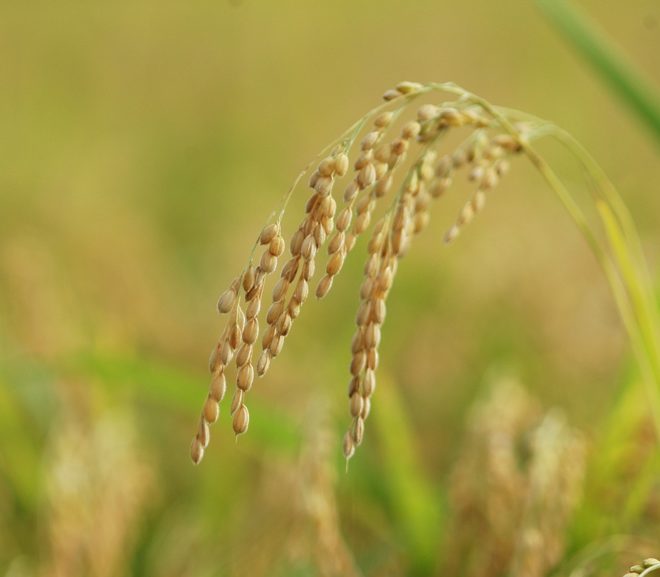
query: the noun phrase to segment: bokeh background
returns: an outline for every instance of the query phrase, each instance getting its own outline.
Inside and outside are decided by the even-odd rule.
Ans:
[[[309,303],[267,378],[257,382],[251,397],[251,430],[236,443],[224,408],[203,464],[193,468],[187,452],[207,385],[206,359],[222,325],[214,310],[217,296],[245,264],[254,237],[302,167],[400,80],[454,81],[496,103],[525,110],[565,126],[591,151],[618,187],[637,222],[654,271],[660,258],[660,162],[654,137],[602,83],[530,1],[304,2],[297,0],[54,2],[0,2],[0,574],[10,576],[384,575],[435,574],[478,543],[483,526],[452,548],[452,539],[472,526],[457,519],[452,490],[458,467],[479,435],[477,406],[496,389],[526,416],[555,407],[580,435],[590,457],[617,454],[587,467],[586,492],[566,533],[562,574],[592,552],[625,552],[609,566],[619,570],[660,540],[656,476],[649,475],[646,496],[623,518],[634,470],[654,451],[642,397],[634,397],[636,374],[608,287],[586,245],[556,198],[524,159],[519,159],[478,221],[449,249],[440,240],[460,205],[457,199],[435,207],[433,220],[400,267],[385,326],[379,389],[363,446],[345,474],[340,443],[347,418],[345,389],[364,248],[359,244],[326,301]],[[660,80],[660,5],[652,0],[583,0],[579,3],[648,76]],[[585,189],[581,172],[558,148],[542,149],[575,190]],[[612,440],[621,411],[636,418]],[[305,195],[301,190],[290,209],[298,212]]]

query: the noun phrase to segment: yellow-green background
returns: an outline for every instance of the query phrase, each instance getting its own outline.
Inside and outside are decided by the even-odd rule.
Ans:
[[[193,469],[187,451],[205,393],[207,355],[222,325],[214,310],[216,297],[245,263],[253,238],[303,165],[380,99],[381,92],[401,80],[454,81],[496,103],[531,112],[567,128],[592,152],[618,187],[638,223],[652,266],[660,259],[660,167],[657,144],[648,130],[612,95],[529,1],[243,1],[185,2],[138,0],[110,2],[3,0],[0,13],[0,575],[58,574],[52,559],[53,519],[91,533],[115,523],[127,537],[108,574],[81,567],[79,574],[206,575],[288,574],[265,568],[286,538],[286,479],[295,475],[300,448],[315,428],[329,419],[336,462],[341,526],[365,574],[382,575],[391,557],[412,565],[400,535],[395,491],[387,482],[388,462],[374,424],[346,476],[340,456],[341,432],[346,423],[345,385],[364,248],[359,245],[325,302],[310,301],[267,378],[257,382],[250,397],[251,430],[236,444],[224,409],[203,464]],[[476,223],[449,249],[440,242],[459,205],[455,200],[434,208],[433,220],[400,267],[384,331],[381,387],[393,388],[411,431],[408,449],[416,455],[416,473],[441,509],[447,475],[460,449],[466,411],[493,373],[514,372],[546,406],[560,406],[595,445],[629,377],[631,365],[624,335],[605,282],[585,244],[559,203],[524,159],[519,159]],[[586,0],[580,3],[650,78],[660,77],[660,7],[653,0]],[[113,438],[122,459],[92,483],[77,512],[50,488],[56,465],[84,468],[112,462]],[[104,497],[116,476],[137,483],[135,516],[120,521],[123,496]],[[583,186],[580,171],[554,148],[543,149],[576,190]],[[614,516],[609,525],[592,528],[595,541],[617,530]],[[103,423],[108,423],[111,449],[96,441]],[[640,537],[659,538],[653,524],[639,527]],[[315,575],[312,563],[298,575]]]

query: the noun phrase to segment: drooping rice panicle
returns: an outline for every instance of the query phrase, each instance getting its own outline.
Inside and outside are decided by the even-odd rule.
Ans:
[[[308,182],[310,191],[303,216],[288,242],[290,257],[279,267],[286,245],[281,219],[303,171],[287,194],[279,214],[260,233],[248,265],[218,300],[217,310],[229,318],[209,361],[212,377],[190,453],[195,464],[200,461],[209,442],[209,426],[217,421],[226,391],[227,372],[233,362],[236,369],[235,386],[230,408],[235,435],[246,432],[250,421],[246,398],[257,376],[266,375],[273,359],[281,353],[284,343],[309,296],[321,248],[327,243],[328,258],[314,292],[319,299],[327,295],[359,237],[371,229],[356,333],[352,348],[350,399],[351,426],[345,440],[344,454],[349,458],[362,441],[376,381],[380,339],[388,295],[401,257],[409,250],[411,239],[428,226],[432,200],[441,197],[453,182],[455,172],[464,168],[478,187],[445,237],[451,242],[484,206],[486,195],[508,170],[510,157],[522,149],[518,139],[501,128],[469,94],[449,84],[441,85],[403,82],[384,94],[385,103],[372,110],[345,132],[313,166]],[[388,212],[372,225],[379,202],[394,189],[400,170],[412,155],[413,161]],[[469,129],[469,138],[452,152],[440,154],[440,137],[454,129]],[[417,98],[442,90],[458,97],[455,101],[413,105]],[[332,192],[337,182],[353,168],[339,208]],[[267,276],[280,272],[272,289],[270,303],[264,308]],[[395,138],[387,134],[400,119],[401,125]],[[261,246],[261,255],[254,258],[254,251]],[[401,118],[410,111],[413,119]]]

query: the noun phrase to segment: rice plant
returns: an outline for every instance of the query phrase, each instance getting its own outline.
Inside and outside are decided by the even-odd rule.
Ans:
[[[592,158],[565,132],[550,123],[521,112],[496,106],[454,84],[403,82],[383,94],[385,103],[368,112],[322,152],[323,158],[310,166],[309,186],[311,190],[302,219],[289,240],[289,256],[272,291],[258,361],[253,352],[260,333],[259,316],[268,275],[275,273],[286,248],[281,224],[288,202],[308,170],[302,172],[286,195],[280,210],[258,235],[249,262],[218,300],[218,311],[230,317],[210,358],[211,383],[190,452],[194,463],[200,463],[210,439],[209,426],[219,418],[219,404],[226,394],[226,374],[233,359],[236,367],[235,388],[230,408],[235,435],[246,433],[250,421],[246,400],[256,375],[263,377],[283,348],[284,342],[308,297],[322,247],[328,243],[325,271],[315,288],[317,299],[326,296],[358,238],[369,230],[373,219],[356,320],[357,327],[352,343],[348,392],[351,423],[343,442],[343,453],[348,460],[362,442],[375,388],[382,328],[386,314],[386,302],[400,262],[414,239],[429,223],[432,202],[444,195],[460,172],[465,172],[476,188],[443,238],[447,244],[453,242],[467,225],[480,213],[515,157],[524,154],[548,181],[587,240],[604,271],[647,382],[651,408],[660,433],[660,350],[655,307],[637,233],[623,202]],[[583,210],[533,145],[544,136],[558,139],[582,162],[592,182],[592,197],[607,239],[602,240]],[[467,128],[468,136],[455,150],[442,152],[441,146],[444,135],[457,128]],[[450,94],[454,99],[414,106],[421,95]],[[348,180],[339,205],[332,192],[345,176]],[[415,114],[392,136],[394,122],[411,111]],[[377,209],[390,195],[389,204],[375,220]]]

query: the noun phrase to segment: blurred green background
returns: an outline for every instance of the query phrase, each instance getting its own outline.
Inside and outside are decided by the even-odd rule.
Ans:
[[[402,80],[454,81],[494,102],[548,118],[572,132],[598,160],[620,190],[638,224],[652,267],[660,257],[660,165],[656,140],[571,49],[531,1],[318,2],[246,0],[206,2],[113,1],[0,2],[0,525],[0,575],[55,575],[351,575],[324,567],[324,553],[367,575],[432,574],[446,563],[451,511],[448,483],[463,450],[470,407],[501,379],[514,374],[542,407],[559,407],[601,461],[589,469],[586,494],[569,535],[565,558],[570,560],[620,534],[633,534],[628,551],[659,542],[660,500],[655,475],[628,519],[619,516],[631,482],[615,476],[655,451],[644,425],[644,400],[626,401],[638,388],[626,341],[604,278],[584,242],[552,193],[523,158],[518,160],[482,216],[450,249],[440,241],[459,204],[442,205],[400,268],[385,325],[379,388],[365,442],[345,475],[339,444],[346,422],[345,389],[364,248],[357,248],[326,302],[310,302],[268,377],[257,382],[251,397],[251,430],[236,443],[224,409],[202,466],[192,467],[187,452],[207,385],[206,360],[222,324],[213,309],[218,295],[247,261],[252,240],[300,169],[322,148],[378,102],[383,91]],[[660,5],[652,0],[579,2],[643,72],[656,81],[660,79]],[[585,186],[573,160],[551,146],[542,149],[574,188]],[[649,446],[645,457],[629,456],[629,446]],[[635,426],[612,427],[631,418]]]

